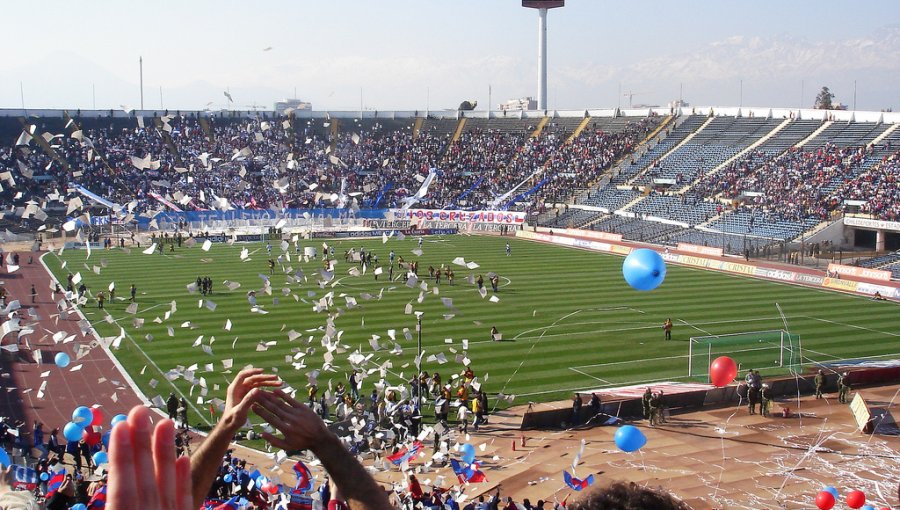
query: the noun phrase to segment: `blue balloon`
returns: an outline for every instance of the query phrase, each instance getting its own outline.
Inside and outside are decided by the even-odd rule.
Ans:
[[[874,506],[870,505],[867,504],[867,505],[862,506],[860,510],[876,510]]]
[[[7,452],[2,448],[0,448],[0,467],[4,468],[4,469],[10,466],[11,465],[11,461],[9,456]]]
[[[109,462],[108,453],[101,451],[97,451],[93,456],[94,465],[97,466],[108,463]]]
[[[93,415],[89,407],[83,406],[79,406],[73,411],[72,418],[72,422],[84,428],[90,425],[93,419]]]
[[[633,452],[638,450],[646,444],[647,440],[646,436],[638,428],[631,425],[624,425],[615,432],[614,439],[616,446],[624,452]]]
[[[49,480],[50,477],[48,473],[46,472],[44,472],[40,474],[40,480],[45,482]]]
[[[831,486],[830,486],[823,488],[823,491],[831,493],[834,496],[835,500],[839,500],[839,493],[837,489]]]
[[[654,289],[662,283],[666,274],[666,268],[665,263],[661,255],[654,251],[649,249],[638,249],[631,252],[625,259],[622,270],[624,278],[629,285],[635,289],[641,291],[649,291]]]
[[[224,480],[226,483],[230,483],[233,481],[233,477],[232,474],[229,473],[224,476]]]
[[[67,441],[78,441],[82,438],[83,432],[83,428],[77,424],[70,422],[65,425],[63,431],[63,435]]]
[[[474,462],[476,454],[475,447],[470,444],[463,444],[460,448],[461,457],[464,463],[470,464]]]
[[[68,354],[62,352],[58,352],[55,356],[54,360],[56,365],[60,368],[66,368],[70,363],[70,358]]]
[[[127,420],[127,416],[123,414],[119,414],[115,416],[114,416],[111,421],[111,427],[114,427],[119,423]]]
[[[87,506],[82,503],[78,503],[76,504],[69,509],[71,510],[87,510]]]

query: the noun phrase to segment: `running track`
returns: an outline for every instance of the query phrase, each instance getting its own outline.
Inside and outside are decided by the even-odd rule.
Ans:
[[[31,427],[34,419],[44,423],[44,431],[48,434],[55,427],[61,428],[68,422],[75,407],[100,405],[104,413],[104,429],[108,429],[109,421],[116,414],[126,414],[132,407],[143,403],[107,353],[100,347],[93,348],[82,358],[76,359],[77,345],[86,345],[94,340],[93,329],[82,335],[79,323],[81,316],[70,312],[68,319],[59,319],[57,305],[51,294],[51,277],[39,260],[40,253],[20,252],[22,266],[12,274],[7,273],[5,263],[0,274],[0,280],[9,293],[9,301],[18,299],[22,305],[18,316],[23,317],[22,326],[29,326],[35,333],[23,335],[19,353],[0,350],[0,416],[25,420],[29,443]],[[66,369],[58,368],[53,361],[57,352],[66,352],[72,360]],[[74,335],[74,340],[66,344],[53,342],[53,334],[63,332],[66,337]],[[17,332],[13,332],[0,339],[2,346],[15,345]],[[36,287],[37,297],[35,304],[31,304],[30,287],[32,283]],[[39,389],[43,381],[47,382],[43,398],[38,398]],[[35,362],[34,353],[39,349],[42,363]],[[31,310],[37,313],[37,321],[28,315]],[[35,256],[32,264],[27,263],[29,254]],[[42,377],[42,372],[50,372],[46,377]],[[80,364],[82,369],[72,371]],[[60,432],[60,442],[65,441]],[[26,339],[30,349],[25,344]]]

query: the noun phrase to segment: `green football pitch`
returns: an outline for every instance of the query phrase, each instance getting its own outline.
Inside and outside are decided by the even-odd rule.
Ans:
[[[390,385],[413,376],[416,351],[416,318],[406,310],[422,311],[423,370],[440,373],[444,381],[464,370],[460,360],[467,357],[489,395],[515,395],[514,403],[567,399],[572,392],[664,380],[687,381],[689,337],[782,329],[786,326],[775,305],[781,304],[789,331],[802,337],[803,369],[842,359],[887,359],[900,356],[900,334],[895,303],[669,265],[665,283],[651,293],[629,289],[620,272],[623,258],[508,238],[472,236],[425,237],[421,256],[416,256],[417,238],[381,240],[305,240],[303,246],[333,245],[337,262],[333,279],[323,284],[321,260],[299,261],[290,246],[291,259],[269,276],[265,243],[239,245],[215,244],[206,252],[198,245],[146,256],[141,249],[100,251],[71,250],[46,255],[44,261],[63,283],[68,273],[80,272],[92,295],[115,282],[117,298],[101,312],[92,298],[83,311],[103,337],[116,337],[123,327],[126,334],[116,355],[148,397],[167,396],[174,386],[191,401],[196,412],[207,408],[197,403],[201,388],[181,378],[169,382],[166,373],[196,364],[195,382],[204,377],[210,398],[222,398],[229,379],[247,364],[274,370],[304,397],[308,373],[318,371],[319,388],[345,380],[351,366],[347,358],[358,350],[369,373],[362,388],[367,395],[385,367]],[[387,281],[390,250],[407,261],[419,260],[420,283],[427,282],[427,289],[407,287],[405,279]],[[777,373],[778,348],[737,352],[733,356],[743,368],[762,368],[763,375]],[[376,280],[371,269],[355,277],[343,255],[349,248],[374,250],[385,273]],[[451,265],[456,275],[452,287],[443,279],[438,287],[428,277],[428,266]],[[190,293],[187,288],[199,276],[209,276],[214,283],[212,296]],[[323,345],[331,315],[338,348],[329,354]],[[127,313],[129,285],[138,287],[136,314]],[[482,297],[467,276],[485,275],[486,297]],[[661,323],[668,317],[674,321],[673,341],[665,341]],[[501,277],[495,302],[486,275],[492,271]],[[479,264],[474,270],[451,263],[458,257]],[[313,307],[331,294],[329,309],[317,312]],[[490,341],[491,326],[498,328],[503,341]],[[256,291],[257,309],[248,302],[248,291]],[[279,242],[273,242],[273,258],[282,253]],[[223,360],[233,360],[233,370],[225,370]],[[265,293],[265,277],[270,279],[271,294]],[[505,243],[511,244],[511,256],[506,256]],[[241,284],[230,291],[225,282]],[[299,270],[305,278],[293,282]],[[378,350],[370,343],[376,335]]]

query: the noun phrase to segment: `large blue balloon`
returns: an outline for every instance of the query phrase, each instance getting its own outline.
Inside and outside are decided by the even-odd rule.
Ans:
[[[67,441],[78,441],[82,438],[83,432],[83,428],[77,424],[70,422],[65,425],[63,431],[63,435]]]
[[[2,448],[0,448],[0,466],[4,469],[10,466],[11,465],[11,461],[9,456],[7,452]]]
[[[636,427],[629,425],[624,425],[615,432],[614,441],[618,448],[625,452],[632,452],[638,450],[646,444],[647,440],[646,436]]]
[[[127,416],[123,414],[118,414],[111,419],[111,427],[114,427],[119,423],[127,420]]]
[[[87,510],[87,506],[82,503],[78,503],[76,504],[69,509],[71,510]]]
[[[470,444],[463,444],[460,448],[461,457],[464,463],[470,464],[474,462],[476,454],[475,447]]]
[[[66,368],[70,363],[70,359],[69,355],[63,352],[58,352],[55,356],[54,360],[56,365],[60,368]]]
[[[79,406],[73,411],[72,418],[72,422],[84,428],[90,425],[93,419],[93,415],[89,407],[83,406]]]
[[[666,274],[666,267],[663,258],[655,251],[648,249],[638,249],[631,252],[626,258],[623,265],[623,275],[627,283],[636,290],[643,291],[649,291],[654,289],[662,283]]]
[[[109,461],[108,454],[102,451],[98,451],[92,456],[95,466],[99,466],[103,464],[107,464]]]
[[[232,474],[229,473],[224,476],[224,480],[226,483],[230,483],[233,481],[233,477]]]
[[[831,493],[834,496],[835,500],[839,500],[839,494],[838,490],[834,487],[830,486],[823,488],[823,491]]]

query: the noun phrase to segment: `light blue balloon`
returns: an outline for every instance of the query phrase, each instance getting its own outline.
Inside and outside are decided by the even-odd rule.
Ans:
[[[40,480],[45,482],[49,480],[50,477],[48,473],[46,472],[44,472],[40,474]]]
[[[834,487],[830,486],[828,486],[823,489],[823,491],[831,493],[834,497],[836,501],[839,499],[839,494],[838,490]]]
[[[115,416],[114,416],[111,421],[111,427],[114,427],[119,423],[127,420],[127,416],[123,414],[119,414]]]
[[[622,270],[626,282],[633,288],[640,291],[649,291],[658,287],[664,280],[666,273],[666,268],[665,263],[661,255],[654,251],[649,249],[638,249],[631,252],[625,259]]]
[[[83,406],[79,406],[73,411],[72,418],[72,422],[84,428],[90,425],[93,419],[93,415],[89,407]]]
[[[4,469],[10,466],[11,465],[11,461],[9,456],[7,452],[2,448],[0,448],[0,467],[4,468]]]
[[[69,355],[63,352],[58,352],[55,356],[54,360],[56,365],[60,368],[66,368],[70,363],[70,359]]]
[[[71,507],[70,510],[87,510],[87,506],[82,503],[78,503]]]
[[[233,481],[233,477],[232,474],[229,473],[224,476],[224,480],[226,483],[230,483]]]
[[[876,510],[874,506],[870,505],[867,504],[867,505],[862,506],[860,510]]]
[[[94,465],[97,466],[109,463],[108,453],[101,451],[94,453],[93,457]]]
[[[77,424],[70,422],[65,425],[63,432],[64,436],[67,441],[79,441],[82,437],[83,432],[83,428]]]
[[[617,430],[614,435],[614,442],[618,448],[625,452],[633,452],[640,449],[646,444],[647,440],[646,436],[638,428],[631,425],[624,425]]]
[[[470,444],[463,444],[460,448],[461,458],[465,463],[470,464],[474,462],[476,454],[475,447]]]

